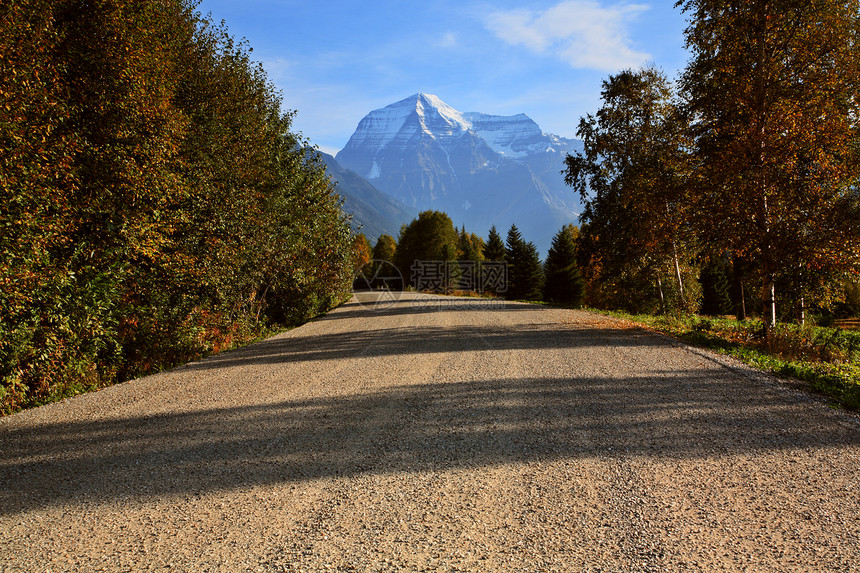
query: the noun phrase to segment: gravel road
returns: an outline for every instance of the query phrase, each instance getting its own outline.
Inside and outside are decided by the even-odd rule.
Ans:
[[[0,571],[664,571],[856,571],[860,566],[860,426],[858,418],[767,376],[618,321],[582,312],[495,301],[404,295],[399,301],[377,300],[368,292],[317,321],[257,344],[77,398],[0,419]]]

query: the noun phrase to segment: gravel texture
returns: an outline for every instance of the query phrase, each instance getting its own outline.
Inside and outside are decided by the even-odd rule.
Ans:
[[[404,295],[397,301],[366,293],[323,318],[260,343],[77,398],[0,419],[0,571],[696,571],[852,571],[860,567],[860,425],[856,416],[830,408],[822,400],[730,361],[614,320],[582,312],[495,301]]]

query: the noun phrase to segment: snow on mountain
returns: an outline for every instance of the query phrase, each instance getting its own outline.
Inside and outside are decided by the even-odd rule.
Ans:
[[[417,94],[411,97],[372,112],[362,119],[346,147],[356,148],[369,146],[380,150],[392,144],[398,147],[405,147],[420,134],[426,135],[448,144],[471,128],[461,113],[447,105],[434,95]],[[372,166],[368,174],[374,171]]]
[[[568,150],[571,142],[550,134],[543,134],[537,123],[526,115],[500,116],[474,112],[459,112],[434,95],[419,93],[384,108],[372,111],[362,119],[344,150],[369,146],[381,151],[390,144],[400,147],[407,147],[420,133],[436,140],[449,152],[467,132],[477,135],[495,152],[506,157],[521,158],[531,154],[546,152],[564,152]],[[378,164],[366,172],[378,177]]]
[[[362,119],[346,146],[336,155],[339,163],[371,180],[376,187],[403,203],[421,210],[436,209],[445,211],[475,232],[485,234],[491,223],[504,230],[513,222],[527,235],[533,229],[534,241],[545,250],[553,233],[564,223],[575,222],[580,208],[578,198],[563,182],[562,171],[566,154],[578,148],[582,143],[542,132],[538,124],[524,114],[500,116],[476,112],[460,112],[433,95],[419,93],[380,109],[372,111]]]
[[[465,115],[470,119],[471,129],[480,137],[485,140],[492,149],[498,153],[507,157],[523,157],[527,155],[544,151],[549,147],[544,141],[546,136],[542,133],[538,125],[525,114],[520,114],[513,116],[497,116],[475,113],[469,113]]]

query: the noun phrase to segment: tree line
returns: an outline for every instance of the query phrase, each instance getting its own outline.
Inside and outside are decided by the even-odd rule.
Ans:
[[[515,224],[511,226],[504,242],[494,225],[489,231],[487,240],[462,228],[458,230],[445,212],[427,210],[402,228],[397,240],[388,235],[381,235],[373,247],[363,234],[358,234],[353,242],[358,271],[355,286],[359,288],[411,288],[436,292],[476,292],[501,296],[511,299],[553,302],[577,306],[581,303],[585,284],[580,274],[577,259],[578,228],[566,224],[555,234],[546,260],[542,262],[535,244],[525,239]]]
[[[658,69],[625,70],[603,81],[601,109],[581,120],[577,134],[584,140],[584,152],[567,158],[564,175],[586,202],[581,221],[580,263],[587,283],[587,304],[638,311],[695,311],[702,305],[715,314],[761,312],[767,329],[780,317],[801,317],[811,302],[823,309],[848,301],[856,286],[860,269],[860,210],[858,118],[860,114],[860,4],[855,1],[734,1],[684,0],[677,3],[690,17],[685,39],[692,58],[675,85]]]
[[[16,0],[4,3],[0,23],[0,361],[0,410],[5,412],[143,374],[253,338],[273,327],[300,322],[331,307],[348,296],[352,271],[351,231],[323,166],[306,142],[291,130],[292,113],[282,110],[280,96],[250,57],[251,48],[197,12],[193,0]]]

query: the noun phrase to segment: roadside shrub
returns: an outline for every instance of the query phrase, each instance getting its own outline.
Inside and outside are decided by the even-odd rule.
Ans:
[[[5,7],[0,29],[0,146],[0,409],[2,413],[80,393],[256,339],[271,330],[301,322],[336,305],[348,295],[351,269],[350,231],[324,167],[307,143],[291,131],[293,113],[282,111],[280,95],[274,92],[262,68],[249,59],[250,48],[196,13],[194,0],[96,0],[19,0]]]

